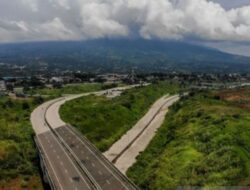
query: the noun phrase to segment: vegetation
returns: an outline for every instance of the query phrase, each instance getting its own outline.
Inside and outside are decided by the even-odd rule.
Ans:
[[[95,83],[93,84],[89,83],[85,83],[83,84],[77,84],[65,85],[64,87],[60,88],[39,88],[27,91],[29,92],[27,93],[34,94],[38,94],[48,96],[56,97],[60,96],[64,94],[76,94],[80,93],[96,91],[101,90],[107,87],[105,86],[107,85],[103,85],[99,83]]]
[[[142,87],[134,89],[131,89],[121,94],[122,95],[112,99],[109,99],[103,96],[91,96],[85,97],[71,101],[62,106],[60,113],[63,120],[71,124],[81,131],[86,137],[98,147],[101,151],[105,151],[140,119],[154,102],[163,95],[169,93],[176,93],[179,89],[177,85],[164,82],[159,82],[161,83],[151,85],[146,87]]]
[[[131,40],[123,39],[103,39],[99,40],[95,40],[67,42],[49,42],[21,44],[0,44],[0,63],[9,63],[10,67],[0,66],[0,76],[27,76],[40,74],[47,75],[70,71],[82,71],[94,73],[108,73],[112,72],[119,73],[127,73],[134,69],[140,73],[159,72],[168,73],[173,71],[177,72],[186,73],[249,73],[250,69],[249,58],[225,53],[209,48],[179,41],[168,41],[136,39]],[[26,66],[25,69],[18,70],[10,65]]]
[[[146,150],[137,158],[138,162],[130,168],[127,174],[133,181],[143,189],[166,190],[170,190],[175,189],[179,186],[200,186],[204,187],[225,186],[245,186],[250,185],[250,106],[250,89],[238,89],[236,90],[230,90],[219,92],[209,92],[191,93],[190,96],[175,104],[167,115],[164,123]]]
[[[82,84],[80,85],[67,86],[59,89],[36,89],[33,93],[41,93],[49,96],[49,98],[35,97],[34,98],[12,99],[5,97],[0,97],[0,110],[1,108],[0,117],[0,189],[43,189],[39,172],[39,165],[37,152],[33,140],[34,133],[30,121],[30,115],[33,109],[45,101],[51,98],[60,96],[61,94],[74,93],[83,93],[83,92],[99,90],[107,87],[100,84]]]
[[[39,165],[36,150],[32,139],[33,131],[29,120],[31,111],[37,104],[37,99],[15,100],[10,99],[5,97],[0,97],[0,110],[1,108],[0,117],[0,182],[0,189],[42,189],[42,184],[40,179],[38,167]]]

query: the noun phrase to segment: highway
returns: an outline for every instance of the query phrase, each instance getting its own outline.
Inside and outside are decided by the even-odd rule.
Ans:
[[[138,188],[132,183],[122,174],[85,138],[70,126],[61,121],[58,112],[60,105],[66,101],[91,94],[89,93],[79,95],[73,95],[49,101],[36,108],[31,115],[31,122],[36,135],[35,139],[40,153],[41,160],[44,160],[45,169],[52,187],[52,189],[69,190],[76,190],[80,189],[87,190],[91,189],[116,190],[124,189],[131,190]],[[117,88],[112,90],[125,90],[136,86]],[[107,93],[109,90],[98,92],[93,93],[99,95]]]
[[[50,172],[52,177],[53,177],[55,185],[58,189],[72,189],[76,190],[85,189],[91,189],[91,184],[87,182],[87,178],[79,170],[62,147],[51,131],[48,131],[48,132],[40,134],[37,138],[42,149],[45,154],[46,152],[45,159],[48,161],[51,172]]]
[[[167,112],[169,107],[179,100],[179,96],[177,95],[170,96],[166,95],[159,99],[155,102],[144,116],[138,121],[134,127],[133,127],[116,142],[111,146],[109,150],[104,153],[108,160],[115,164],[115,165],[121,172],[125,174],[129,167],[130,167],[136,162],[136,158],[140,153],[140,152],[144,151],[154,136],[157,130],[163,123]]]
[[[93,148],[86,139],[79,137],[70,126],[64,126],[56,129],[57,134],[62,138],[63,143],[68,145],[76,159],[79,163],[79,165],[84,165],[81,167],[85,167],[92,176],[100,188],[100,189],[107,190],[131,189],[133,189],[133,186],[118,175],[116,170],[110,166],[107,162],[96,149]]]
[[[70,157],[61,144],[55,136],[46,123],[45,118],[46,108],[54,101],[49,101],[40,106],[33,111],[31,118],[32,125],[36,134],[36,142],[38,143],[39,149],[46,163],[48,173],[53,182],[53,186],[57,189],[64,190],[72,189],[76,190],[85,189],[87,190],[92,189],[92,185],[87,179],[86,175],[81,172],[76,166],[74,162]]]

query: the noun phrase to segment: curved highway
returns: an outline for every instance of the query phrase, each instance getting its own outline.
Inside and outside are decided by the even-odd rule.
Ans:
[[[61,120],[58,112],[60,105],[70,100],[91,94],[101,95],[102,94],[107,94],[111,91],[120,91],[135,87],[136,85],[133,86],[123,87],[98,92],[92,93],[86,93],[79,95],[73,95],[49,101],[41,105],[32,112],[31,117],[32,125],[36,135],[35,139],[42,159],[44,163],[46,172],[48,176],[52,189],[68,190],[89,189],[117,190],[122,189],[133,190],[138,188],[122,174],[85,138],[70,126],[66,124]]]

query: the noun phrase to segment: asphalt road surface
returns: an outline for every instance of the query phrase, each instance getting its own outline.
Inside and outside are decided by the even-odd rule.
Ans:
[[[45,159],[49,168],[47,168],[49,171],[53,181],[57,189],[68,190],[79,190],[83,189],[90,190],[91,188],[91,184],[90,186],[85,178],[87,177],[83,175],[75,165],[75,164],[68,155],[62,146],[55,137],[53,133],[50,131],[37,135],[37,139],[44,154]]]
[[[90,94],[88,93],[78,95],[74,95],[49,101],[41,105],[34,110],[31,115],[31,122],[36,135],[36,140],[39,151],[45,163],[46,169],[51,182],[55,189],[66,190],[88,190],[92,189],[115,190],[120,190],[124,189],[131,190],[138,188],[134,185],[124,176],[108,161],[101,154],[91,143],[83,138],[68,126],[66,126],[62,121],[63,126],[58,126],[60,119],[58,112],[61,103],[73,99]],[[119,88],[119,90],[123,90],[133,87],[131,86]],[[102,91],[100,92],[95,92],[96,95],[106,93],[106,91]],[[54,111],[53,107],[57,108]],[[52,119],[55,122],[51,122]],[[47,119],[49,119],[49,123]]]
[[[89,142],[87,142],[82,138],[81,138],[68,126],[63,126],[56,129],[57,134],[61,137],[62,142],[67,145],[68,145],[79,164],[86,168],[100,188],[100,189],[107,190],[114,190],[131,189],[135,188],[132,185],[125,180],[120,177],[112,167],[106,163],[104,159],[93,147],[89,146]]]

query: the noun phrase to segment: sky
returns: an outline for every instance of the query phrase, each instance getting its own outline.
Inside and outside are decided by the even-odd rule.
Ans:
[[[28,41],[61,40],[82,40],[104,38],[129,38],[160,39],[165,40],[169,39],[184,40],[190,40],[205,44],[221,44],[233,44],[242,45],[241,42],[250,42],[250,0],[0,0],[0,43]]]
[[[250,0],[213,0],[213,1],[221,4],[224,8],[229,9],[243,6],[250,5]]]

